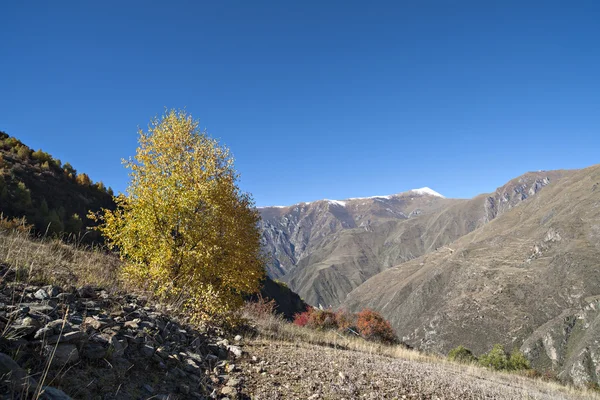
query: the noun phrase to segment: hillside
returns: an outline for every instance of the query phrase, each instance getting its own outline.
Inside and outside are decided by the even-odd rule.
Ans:
[[[89,232],[85,229],[92,224],[86,216],[89,210],[97,211],[101,208],[114,208],[111,189],[104,186],[101,182],[93,183],[86,173],[79,173],[68,163],[64,163],[41,150],[34,151],[14,137],[0,131],[0,210],[5,217],[26,218],[28,224],[32,225],[39,234],[75,235],[89,242],[98,240],[99,236],[94,232]]]
[[[393,266],[444,247],[458,238],[482,226],[518,204],[568,172],[562,171],[541,171],[528,173],[512,180],[492,193],[478,196],[472,200],[458,199],[447,199],[426,191],[408,192],[392,196],[382,196],[364,199],[352,199],[339,202],[324,200],[308,204],[304,203],[284,208],[265,208],[260,210],[263,217],[263,242],[268,254],[272,255],[272,262],[268,272],[289,283],[291,289],[298,293],[311,305],[336,306],[345,300],[347,294],[371,277]]]
[[[521,348],[539,369],[550,368],[579,385],[598,381],[599,348],[598,319],[600,276],[598,265],[600,254],[600,165],[581,170],[570,172],[522,204],[507,211],[489,223],[451,243],[448,249],[438,249],[413,260],[407,261],[374,276],[351,292],[343,305],[353,310],[369,306],[388,317],[404,341],[423,350],[445,353],[461,343],[479,353],[486,351],[495,343]]]
[[[394,398],[499,399],[599,399],[595,393],[513,374],[500,373],[477,367],[452,363],[398,346],[386,346],[330,331],[316,331],[295,326],[274,315],[265,315],[237,332],[227,332],[211,327],[190,326],[175,304],[155,304],[138,289],[120,285],[117,277],[118,259],[98,251],[84,251],[51,239],[33,240],[23,234],[0,230],[0,251],[5,261],[0,272],[0,397],[4,399],[150,399],[333,399]],[[23,270],[22,265],[30,265],[31,269]]]

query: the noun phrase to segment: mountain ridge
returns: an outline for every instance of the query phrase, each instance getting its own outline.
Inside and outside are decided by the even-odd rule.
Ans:
[[[494,192],[477,196],[472,199],[448,199],[436,196],[415,194],[410,192],[387,198],[373,197],[347,203],[344,208],[324,200],[307,205],[301,204],[288,208],[261,209],[264,249],[273,256],[267,270],[272,276],[285,281],[311,305],[338,306],[348,293],[370,277],[401,262],[414,258],[445,245],[484,224],[540,190],[569,171],[539,171],[527,173],[508,182]]]

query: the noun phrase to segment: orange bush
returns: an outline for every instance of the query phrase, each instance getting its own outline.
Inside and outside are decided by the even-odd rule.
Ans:
[[[379,313],[369,309],[366,309],[357,314],[357,321],[356,325],[361,336],[368,340],[378,341],[386,343],[396,343],[398,340],[395,332],[388,321],[383,318]]]
[[[340,310],[335,313],[335,319],[338,330],[345,331],[349,329],[356,330],[356,326],[357,318],[355,314],[351,313],[346,310]]]

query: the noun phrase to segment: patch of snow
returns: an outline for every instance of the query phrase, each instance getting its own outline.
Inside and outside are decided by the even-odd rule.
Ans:
[[[445,198],[444,196],[428,187],[422,187],[424,188],[415,189],[411,190],[411,192],[423,195],[429,195],[438,197]]]
[[[335,205],[343,207],[345,207],[346,203],[345,201],[334,200],[324,199],[330,204]]]
[[[374,196],[366,197],[350,198],[346,200],[356,200],[375,199],[389,199],[395,196],[396,195],[386,195],[384,196]]]

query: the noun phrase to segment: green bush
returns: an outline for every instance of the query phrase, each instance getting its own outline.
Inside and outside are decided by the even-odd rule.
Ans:
[[[513,371],[526,370],[531,368],[530,364],[528,360],[522,352],[515,348],[512,352],[509,358],[508,363],[508,369]]]
[[[448,360],[463,363],[472,363],[477,361],[477,358],[473,355],[472,351],[465,347],[461,345],[451,350],[448,354]]]
[[[504,348],[501,344],[496,344],[488,353],[484,354],[479,357],[479,362],[482,366],[496,370],[508,370],[508,357]]]
[[[49,163],[52,159],[51,155],[39,149],[40,150],[35,151],[31,154],[31,158],[41,163]]]

